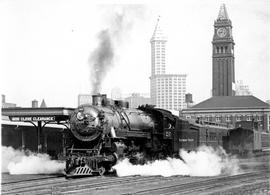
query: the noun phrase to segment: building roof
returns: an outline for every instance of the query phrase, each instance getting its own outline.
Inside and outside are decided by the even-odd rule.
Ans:
[[[229,18],[226,8],[225,4],[222,4],[219,11],[218,18],[216,19],[221,20],[229,20]]]
[[[45,121],[46,117],[52,117],[52,120],[57,121],[68,120],[75,109],[73,108],[56,107],[38,108],[26,108],[28,107],[22,108],[17,107],[15,108],[2,108],[1,111],[2,111],[2,115],[10,117],[10,120],[15,121],[26,121],[26,120],[30,121],[34,121],[43,120],[43,116]],[[11,119],[13,118],[14,120]],[[23,119],[26,118],[28,119]],[[31,119],[34,118],[36,119]]]
[[[215,96],[199,103],[188,109],[186,110],[200,110],[219,109],[236,109],[251,108],[255,109],[270,108],[270,105],[269,105],[261,100],[253,96]]]
[[[156,40],[161,41],[167,41],[167,37],[166,37],[164,32],[162,28],[161,29],[161,25],[160,16],[159,16],[155,27],[153,35],[152,34],[151,42],[154,41],[158,41]]]
[[[41,108],[46,108],[47,106],[44,99],[43,99],[41,104],[40,107]]]

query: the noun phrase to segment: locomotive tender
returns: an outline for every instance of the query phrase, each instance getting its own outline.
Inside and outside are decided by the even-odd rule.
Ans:
[[[228,152],[243,155],[248,155],[252,154],[256,152],[267,151],[269,151],[270,147],[270,133],[268,132],[264,132],[262,128],[259,124],[258,122],[252,121],[242,121],[240,122],[236,122],[235,127],[235,128],[228,131],[228,139],[227,148],[226,148]]]
[[[193,150],[202,145],[209,145],[215,147],[220,145],[224,146],[228,128],[229,127],[210,123],[207,124],[201,121],[189,121],[181,119],[170,112],[166,110],[156,108],[148,105],[140,107],[136,109],[129,109],[126,102],[118,101],[109,101],[104,94],[93,95],[92,105],[88,104],[79,106],[70,117],[70,127],[71,131],[70,140],[67,145],[66,170],[66,177],[92,175],[102,175],[110,169],[116,164],[118,160],[125,157],[130,159],[131,163],[143,163],[147,160],[162,159],[169,156],[174,157],[179,157],[179,149]]]

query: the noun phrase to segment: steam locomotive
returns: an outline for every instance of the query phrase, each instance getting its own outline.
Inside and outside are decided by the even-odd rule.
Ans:
[[[143,163],[150,160],[161,159],[168,157],[179,157],[179,149],[193,150],[202,144],[214,146],[224,146],[227,133],[229,127],[220,125],[207,123],[200,121],[190,121],[182,119],[174,115],[169,111],[161,109],[148,105],[140,107],[136,109],[129,109],[127,103],[120,101],[111,101],[106,98],[106,95],[99,94],[93,96],[92,105],[88,104],[82,105],[77,108],[71,116],[70,121],[70,127],[71,131],[70,140],[67,144],[66,166],[65,171],[67,177],[94,175],[102,175],[107,172],[109,172],[119,159],[128,157],[131,163]]]

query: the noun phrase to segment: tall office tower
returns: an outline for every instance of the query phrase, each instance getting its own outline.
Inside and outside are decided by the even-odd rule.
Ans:
[[[185,101],[186,85],[186,74],[166,74],[166,46],[167,38],[164,33],[161,27],[160,22],[160,18],[159,18],[155,27],[153,35],[150,42],[151,44],[151,66],[150,89],[151,103],[157,107],[166,109],[171,110],[179,110],[184,108]]]
[[[225,4],[222,4],[217,19],[214,23],[214,34],[212,44],[213,51],[212,58],[212,96],[235,96],[235,80],[234,57],[234,46],[235,44],[232,35],[232,24],[230,19],[229,19]]]
[[[164,74],[165,74],[166,70],[165,71],[166,65],[166,46],[167,38],[164,33],[161,27],[160,22],[160,17],[159,17],[152,37],[150,41],[151,45],[151,75]]]
[[[153,104],[160,108],[171,110],[180,110],[184,108],[185,108],[185,104],[186,84],[186,74],[165,74],[161,75],[156,75],[153,77],[151,77],[151,81],[153,84],[151,90],[151,100],[152,104]]]

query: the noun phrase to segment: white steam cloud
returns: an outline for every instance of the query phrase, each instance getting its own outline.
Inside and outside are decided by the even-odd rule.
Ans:
[[[46,174],[59,173],[63,172],[65,165],[65,163],[54,160],[51,160],[49,155],[45,154],[38,154],[30,152],[26,152],[18,150],[16,150],[11,147],[2,146],[1,148],[2,156],[2,173],[5,172],[12,174]]]
[[[132,165],[128,159],[124,159],[114,166],[114,170],[115,168],[118,176],[140,175],[145,176],[160,175],[165,177],[177,175],[202,176],[215,176],[223,174],[230,175],[237,174],[240,170],[237,159],[230,157],[221,147],[215,150],[211,147],[201,146],[196,151],[188,152],[184,150],[180,150],[180,155],[183,160],[172,158],[168,158],[165,160],[157,160],[148,163],[144,165]]]

